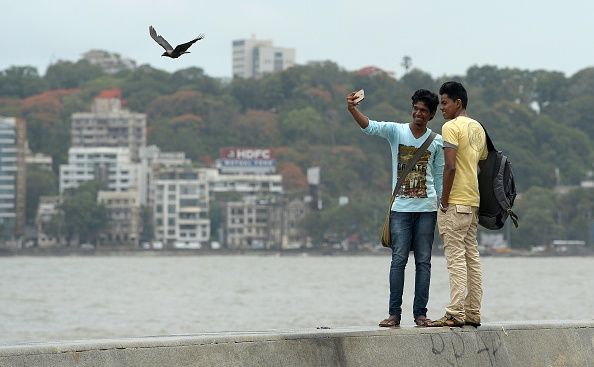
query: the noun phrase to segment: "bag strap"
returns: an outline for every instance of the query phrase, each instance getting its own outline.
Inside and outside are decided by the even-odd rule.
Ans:
[[[398,179],[392,195],[390,205],[388,210],[390,211],[396,196],[398,192],[400,187],[404,181],[404,180],[412,170],[413,168],[432,142],[437,134],[433,130],[424,142],[416,151],[413,157],[409,159],[405,164],[404,162],[404,168],[401,175]]]
[[[482,123],[478,121],[476,121],[480,124],[484,131],[486,136],[486,141],[487,149],[489,152],[493,151],[497,151],[486,129]]]

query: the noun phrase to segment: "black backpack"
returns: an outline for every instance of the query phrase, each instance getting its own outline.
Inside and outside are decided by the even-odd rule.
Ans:
[[[518,217],[512,210],[513,205],[516,197],[516,189],[511,164],[508,158],[500,151],[496,150],[486,130],[483,126],[486,135],[488,154],[487,158],[479,163],[479,170],[478,179],[480,196],[479,217],[479,224],[488,229],[495,230],[501,229],[509,216],[517,229],[518,225]]]

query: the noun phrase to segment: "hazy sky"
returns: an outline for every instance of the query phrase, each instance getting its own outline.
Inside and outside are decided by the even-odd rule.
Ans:
[[[0,25],[1,37],[0,71],[12,65],[33,65],[43,74],[50,63],[61,59],[75,61],[88,49],[103,49],[160,69],[171,71],[192,66],[202,67],[209,76],[231,76],[231,41],[255,35],[258,39],[272,39],[275,46],[296,48],[297,63],[319,60],[332,60],[349,71],[373,64],[402,76],[401,59],[406,55],[412,57],[413,65],[435,76],[464,74],[469,66],[490,64],[498,66],[563,71],[568,76],[583,68],[594,66],[594,0],[547,1],[543,0],[502,0],[485,2],[480,0],[413,1],[389,0],[299,0],[293,1],[271,0],[179,0],[159,1],[121,0],[0,0]],[[161,57],[162,50],[148,35],[148,25],[152,25],[173,45],[185,42],[204,32],[207,38],[191,47],[191,54],[176,60]]]

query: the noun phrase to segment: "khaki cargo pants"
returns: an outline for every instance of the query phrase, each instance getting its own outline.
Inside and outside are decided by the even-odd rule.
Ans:
[[[437,220],[440,236],[443,242],[449,276],[450,290],[450,302],[446,309],[446,314],[450,316],[457,321],[463,322],[467,320],[473,322],[480,322],[480,312],[482,296],[482,273],[478,249],[477,235],[478,213],[478,207],[450,204],[445,214],[439,209]]]

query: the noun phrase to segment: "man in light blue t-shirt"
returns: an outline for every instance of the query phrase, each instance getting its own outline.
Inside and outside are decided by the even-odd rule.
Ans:
[[[415,294],[413,306],[413,314],[416,325],[425,326],[430,321],[426,318],[431,269],[431,253],[437,214],[438,202],[441,196],[444,161],[442,136],[437,135],[400,188],[391,210],[390,218],[392,245],[392,257],[389,280],[390,284],[389,317],[380,322],[379,326],[385,327],[398,326],[401,319],[404,272],[411,248],[414,252],[416,270],[415,275]],[[392,158],[392,186],[393,190],[402,171],[402,162],[406,162],[423,143],[432,131],[426,127],[428,123],[434,116],[439,102],[438,95],[423,88],[415,92],[412,97],[412,122],[408,123],[380,122],[371,120],[357,109],[355,92],[347,96],[348,110],[365,134],[381,136],[390,142]]]

